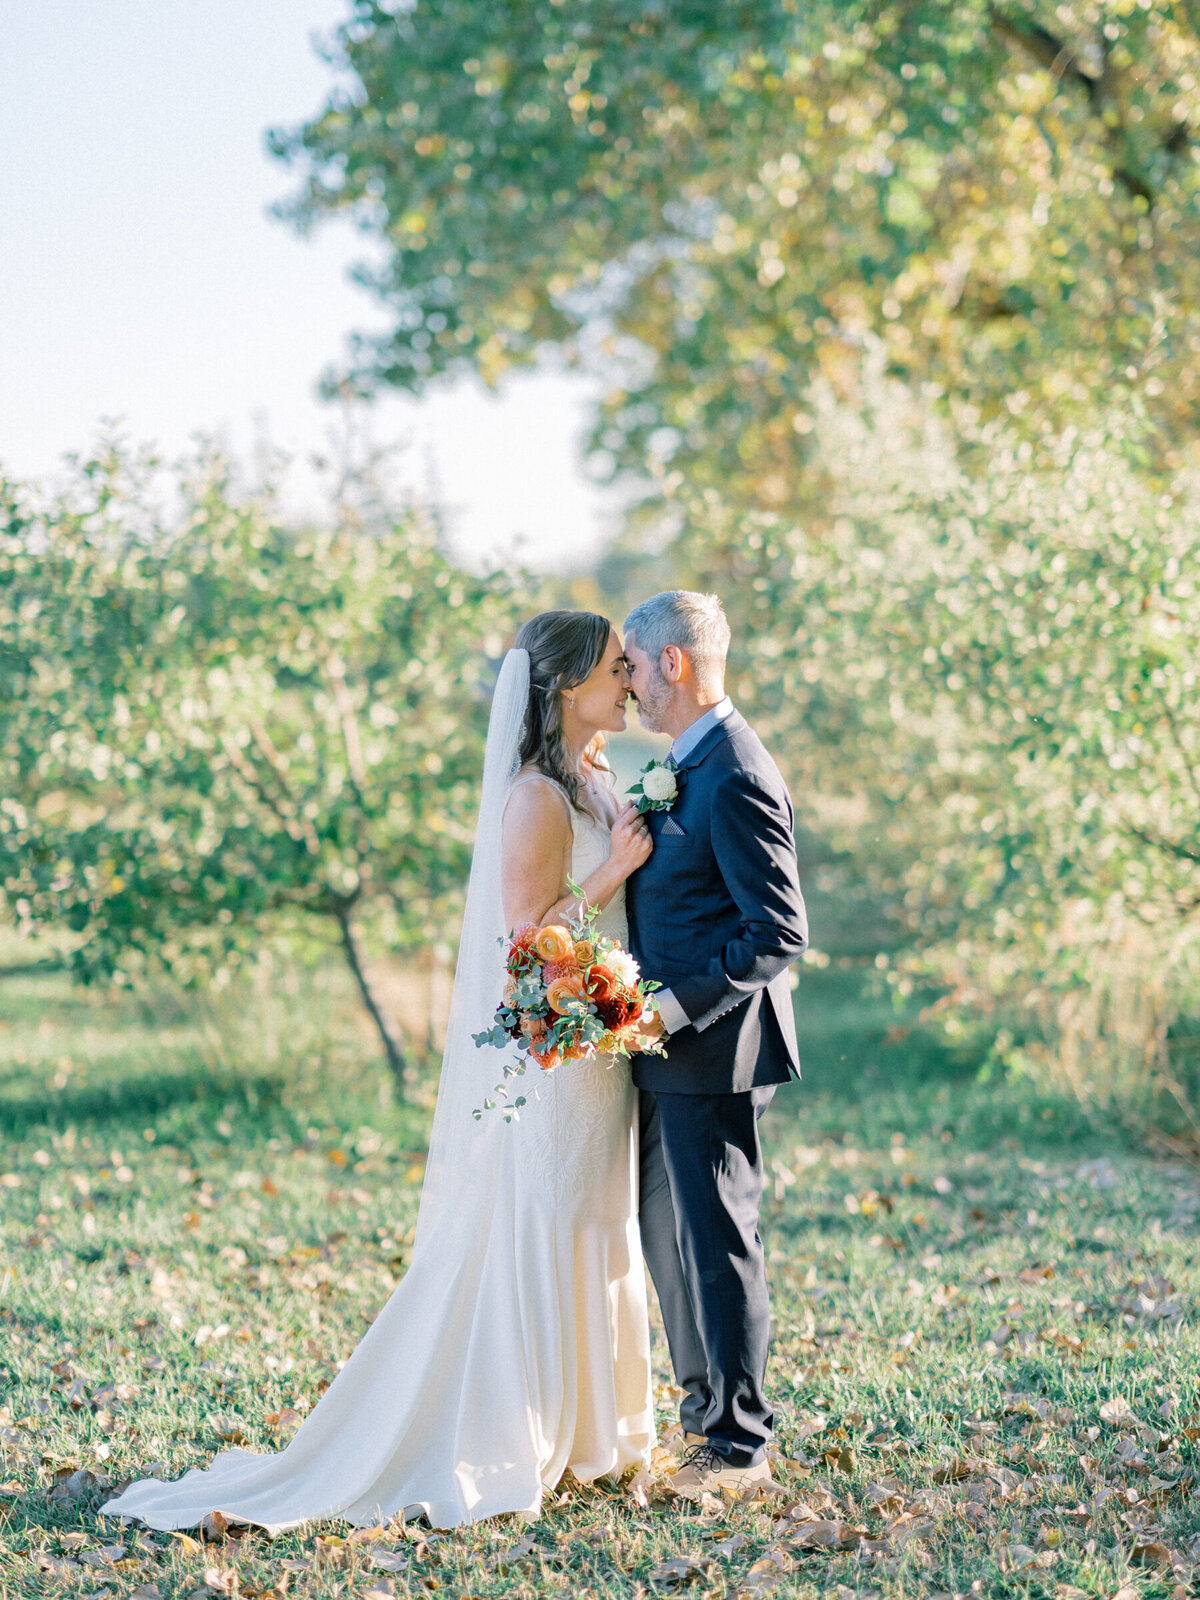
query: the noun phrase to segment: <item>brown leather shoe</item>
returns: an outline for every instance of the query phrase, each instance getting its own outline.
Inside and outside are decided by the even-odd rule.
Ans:
[[[769,1463],[765,1460],[755,1465],[740,1467],[726,1464],[718,1452],[706,1441],[689,1450],[680,1469],[669,1477],[670,1487],[681,1497],[698,1502],[704,1494],[732,1493],[736,1496],[784,1494],[784,1489],[771,1478]]]

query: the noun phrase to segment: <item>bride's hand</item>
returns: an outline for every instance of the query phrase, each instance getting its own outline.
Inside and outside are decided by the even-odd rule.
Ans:
[[[666,1037],[666,1031],[660,1015],[656,1010],[644,1016],[639,1025],[633,1048],[640,1050],[644,1050],[659,1043]]]
[[[611,836],[610,860],[621,872],[623,877],[628,877],[648,859],[653,848],[648,825],[644,817],[638,815],[633,802],[628,802],[622,809],[613,825]]]

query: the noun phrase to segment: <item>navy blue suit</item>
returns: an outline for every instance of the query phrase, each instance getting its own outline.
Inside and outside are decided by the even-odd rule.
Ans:
[[[778,1085],[800,1075],[788,969],[807,947],[807,917],[798,878],[791,803],[782,776],[747,722],[735,712],[708,732],[680,764],[678,797],[669,811],[649,814],[654,853],[626,885],[631,947],[645,977],[670,988],[692,1024],[669,1036],[666,1057],[635,1056],[632,1075],[641,1092],[641,1227],[644,1250],[660,1302],[678,1384],[685,1390],[680,1419],[688,1431],[704,1435],[731,1466],[760,1461],[773,1422],[763,1394],[769,1332],[769,1309],[762,1247],[757,1228],[764,1176],[757,1122]]]

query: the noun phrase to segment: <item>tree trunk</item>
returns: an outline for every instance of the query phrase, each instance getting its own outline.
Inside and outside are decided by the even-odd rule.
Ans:
[[[351,905],[338,905],[333,912],[340,931],[344,953],[359,990],[362,1001],[376,1028],[383,1046],[386,1063],[393,1077],[398,1095],[402,1100],[407,1098],[406,1072],[408,1064],[400,1031],[385,1009],[375,991],[366,955],[354,925]]]

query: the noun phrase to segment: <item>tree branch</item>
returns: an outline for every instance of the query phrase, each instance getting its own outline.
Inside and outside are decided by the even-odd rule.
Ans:
[[[308,853],[315,856],[320,854],[319,842],[311,822],[288,797],[291,811],[287,810],[263,782],[260,774],[228,732],[222,729],[219,735],[222,747],[234,769],[255,795],[275,816],[291,839]],[[276,768],[275,774],[278,781],[279,774]]]
[[[1093,107],[1098,107],[1102,92],[1101,82],[1093,75],[1084,71],[1073,48],[1058,39],[1038,23],[1030,21],[1020,26],[992,5],[988,11],[994,28],[1002,37],[1023,50],[1047,70],[1056,82],[1066,80],[1083,89]]]
[[[1195,848],[1166,839],[1148,830],[1129,824],[1128,831],[1144,843],[1175,858],[1200,863],[1200,849]]]
[[[1130,196],[1139,198],[1152,208],[1158,196],[1150,180],[1130,163],[1130,130],[1121,114],[1118,98],[1114,95],[1109,55],[1102,42],[1104,67],[1099,76],[1085,69],[1075,48],[1061,40],[1037,22],[1028,19],[1018,22],[993,5],[988,8],[993,31],[1045,68],[1055,83],[1065,81],[1085,94],[1091,113],[1101,119],[1104,141],[1110,150],[1112,176]],[[1176,158],[1190,146],[1192,131],[1186,122],[1173,119],[1159,141],[1161,151]]]
[[[366,809],[365,795],[366,771],[352,698],[347,685],[342,662],[336,657],[326,662],[326,669],[331,687],[334,704],[337,711],[347,759],[347,769],[357,804],[365,816]]]
[[[1184,742],[1175,715],[1164,690],[1160,686],[1159,695],[1165,720],[1178,754],[1182,762],[1195,800],[1200,808],[1200,781]]]
[[[404,1042],[398,1028],[377,994],[364,949],[352,917],[353,899],[344,899],[335,905],[333,913],[341,935],[343,951],[364,1005],[376,1028],[383,1046],[386,1061],[395,1083],[398,1096],[403,1100],[406,1095],[406,1073],[407,1065]]]

